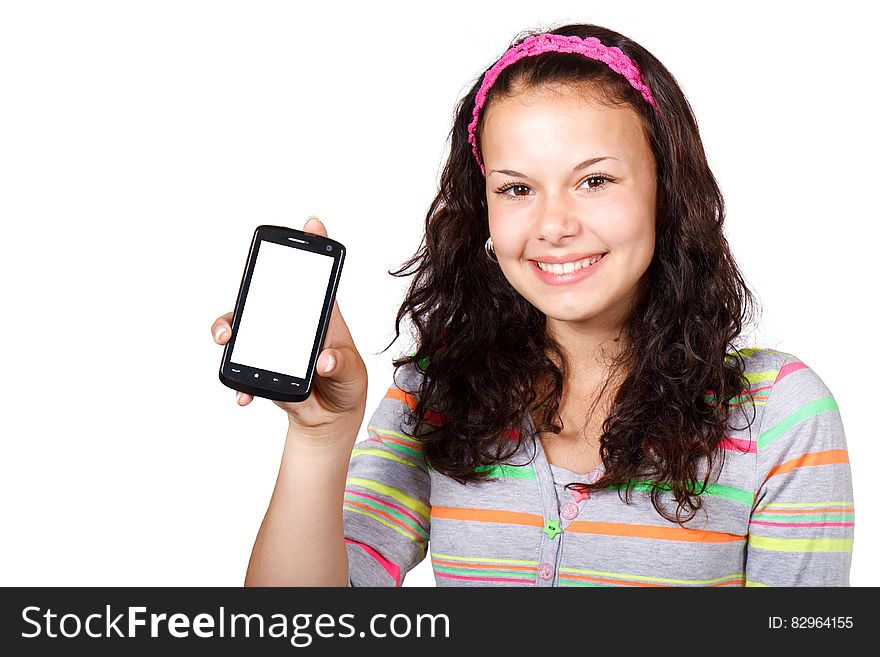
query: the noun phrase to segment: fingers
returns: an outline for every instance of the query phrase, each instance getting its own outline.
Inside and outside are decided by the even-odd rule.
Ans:
[[[304,226],[304,231],[307,232],[325,237],[328,236],[326,229],[318,217],[314,216],[310,216],[307,220]]]
[[[349,383],[357,380],[360,375],[359,369],[361,360],[356,350],[352,347],[338,348],[324,348],[319,357],[316,366],[316,374],[324,378],[331,379],[340,383]]]
[[[253,400],[253,396],[249,394],[241,392],[237,392],[236,399],[239,406],[245,406],[249,404]]]
[[[231,324],[233,316],[233,312],[229,312],[218,318],[211,327],[211,332],[216,343],[221,344],[226,344],[231,336]]]

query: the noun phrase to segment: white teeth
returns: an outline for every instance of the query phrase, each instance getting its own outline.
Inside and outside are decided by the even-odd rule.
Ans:
[[[604,256],[596,256],[596,257],[574,262],[570,262],[563,264],[549,264],[536,261],[537,265],[541,270],[556,274],[562,274],[571,273],[585,267],[589,266],[593,264]]]

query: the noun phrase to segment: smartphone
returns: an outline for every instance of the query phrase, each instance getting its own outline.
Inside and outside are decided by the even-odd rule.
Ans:
[[[219,375],[221,382],[230,388],[256,396],[280,401],[299,402],[309,398],[315,373],[316,363],[324,342],[345,255],[345,247],[338,241],[282,226],[262,225],[255,229],[233,314],[232,335],[224,350]]]

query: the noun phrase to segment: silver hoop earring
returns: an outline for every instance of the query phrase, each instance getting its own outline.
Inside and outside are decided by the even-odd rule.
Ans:
[[[484,248],[488,258],[497,264],[497,258],[493,254],[495,253],[494,246],[491,235],[485,243]]]

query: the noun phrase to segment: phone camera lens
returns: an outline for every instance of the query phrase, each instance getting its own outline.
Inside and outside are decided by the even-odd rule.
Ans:
[[[331,245],[327,245],[326,247],[326,251],[328,251],[328,252],[332,250],[332,246]]]

